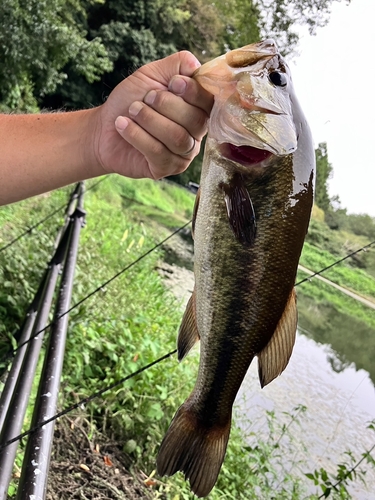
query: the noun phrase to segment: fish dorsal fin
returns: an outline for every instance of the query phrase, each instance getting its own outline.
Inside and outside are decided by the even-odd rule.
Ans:
[[[294,288],[290,295],[283,314],[271,339],[264,349],[258,355],[258,368],[260,384],[262,388],[282,373],[289,361],[295,341],[297,325],[297,317],[296,294]]]
[[[187,354],[195,344],[197,342],[200,340],[200,336],[198,330],[196,322],[196,317],[195,306],[196,294],[194,290],[187,304],[185,312],[183,316],[179,331],[177,344],[178,354],[178,360],[181,361]]]
[[[252,246],[255,240],[256,234],[256,220],[253,205],[248,191],[244,184],[241,180],[235,178],[228,184],[222,183],[220,186],[225,195],[225,200],[229,222],[232,230],[237,240],[245,246]]]
[[[194,240],[195,223],[199,206],[200,196],[200,186],[197,191],[196,196],[193,210],[192,223],[192,236]]]

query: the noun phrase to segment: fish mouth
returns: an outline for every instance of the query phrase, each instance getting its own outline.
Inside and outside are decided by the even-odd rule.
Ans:
[[[228,159],[232,160],[245,166],[250,166],[259,164],[270,157],[273,153],[269,151],[263,149],[259,149],[252,146],[237,146],[233,144],[229,143],[222,143],[220,146],[220,151],[223,156]]]

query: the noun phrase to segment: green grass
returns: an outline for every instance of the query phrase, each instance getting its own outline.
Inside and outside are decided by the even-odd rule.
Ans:
[[[65,407],[113,383],[175,348],[177,331],[182,315],[178,302],[165,287],[155,268],[163,253],[160,249],[152,253],[71,312],[59,407]],[[160,182],[137,181],[111,176],[85,195],[87,225],[82,229],[73,296],[73,304],[79,301],[129,264],[171,232],[191,218],[195,198],[184,189]],[[154,469],[157,450],[174,413],[193,387],[197,368],[197,355],[191,355],[182,364],[172,357],[90,403],[89,411],[94,425],[120,444],[135,466],[151,474]],[[226,458],[216,487],[208,497],[212,500],[260,498],[269,499],[277,492],[277,499],[304,499],[304,483],[284,471],[279,446],[280,435],[286,431],[277,425],[277,416],[269,415],[269,438],[267,442],[254,441],[253,445],[248,445],[234,424]],[[0,272],[3,285],[0,297],[0,352],[10,346],[10,335],[20,324],[26,307],[36,289],[42,272],[52,253],[57,224],[62,221],[60,214],[0,254]],[[26,226],[44,217],[65,200],[71,187],[8,207],[0,215],[0,239],[6,243]],[[188,485],[179,474],[171,478],[163,478],[154,492],[156,498],[179,500],[192,498]],[[308,292],[323,301],[329,299],[312,283],[307,283]],[[309,248],[305,255],[305,266],[322,264]],[[285,452],[293,456],[293,447],[301,445],[291,438]],[[321,484],[326,480],[321,473],[312,476]]]
[[[361,269],[351,267],[349,261],[344,261],[321,274],[323,276],[337,284],[354,291],[361,295],[370,297],[375,299],[375,278],[371,276]],[[320,249],[305,241],[300,261],[300,264],[315,272],[319,271],[333,264],[339,259],[326,250]]]

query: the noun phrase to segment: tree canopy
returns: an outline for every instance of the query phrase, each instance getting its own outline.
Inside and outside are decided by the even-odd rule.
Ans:
[[[40,107],[75,109],[100,104],[113,87],[123,78],[140,65],[182,49],[190,49],[202,62],[229,50],[271,36],[275,38],[282,52],[286,54],[292,53],[299,39],[294,27],[302,24],[308,26],[311,32],[327,22],[332,0],[219,0],[212,2],[196,0],[1,0],[0,9],[0,110],[35,110]]]
[[[112,64],[108,56],[107,49],[99,38],[89,39],[84,28],[84,21],[86,14],[86,8],[92,6],[97,0],[88,0],[84,2],[79,0],[2,0],[0,8],[0,105],[2,110],[18,110],[25,111],[36,110],[44,96],[55,91],[57,87],[70,77],[65,68],[70,67],[90,84],[104,73],[112,70]]]
[[[318,147],[315,151],[316,161],[316,171],[315,194],[315,202],[318,206],[320,208],[326,212],[331,208],[331,203],[330,198],[328,192],[328,181],[333,171],[332,165],[329,163],[328,158],[327,145],[324,141],[323,143],[319,143]]]

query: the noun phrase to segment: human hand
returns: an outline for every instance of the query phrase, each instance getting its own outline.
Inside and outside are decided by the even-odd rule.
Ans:
[[[189,52],[183,51],[143,66],[123,81],[114,89],[105,103],[97,109],[97,119],[94,137],[95,155],[98,163],[105,173],[113,172],[135,178],[149,177],[155,179],[184,171],[199,151],[201,141],[206,132],[206,125],[213,102],[213,96],[201,87],[191,76],[200,65],[197,59]]]

